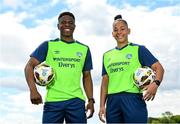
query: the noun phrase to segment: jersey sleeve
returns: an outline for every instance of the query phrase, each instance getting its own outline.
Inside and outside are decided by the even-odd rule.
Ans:
[[[47,55],[48,47],[48,41],[46,41],[42,43],[31,53],[30,57],[34,57],[35,58],[40,62],[46,61],[45,60]]]
[[[107,72],[105,68],[104,62],[104,58],[103,56],[102,67],[102,76],[107,74]]]
[[[139,46],[139,52],[138,50],[139,54],[138,52],[139,56],[139,60],[142,66],[146,66],[151,67],[154,63],[158,61],[148,49],[144,46]]]
[[[92,60],[90,49],[88,47],[87,54],[85,59],[84,68],[83,66],[83,71],[91,71],[89,70],[93,69]]]

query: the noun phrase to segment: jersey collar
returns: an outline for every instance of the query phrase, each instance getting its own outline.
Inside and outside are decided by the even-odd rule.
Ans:
[[[116,46],[115,49],[120,50],[124,49],[125,48],[132,43],[128,42],[129,43],[124,46],[125,47],[119,48]]]
[[[58,40],[68,44],[71,44],[77,42],[75,40],[71,41],[68,41],[68,42],[62,39],[57,38],[59,39]]]

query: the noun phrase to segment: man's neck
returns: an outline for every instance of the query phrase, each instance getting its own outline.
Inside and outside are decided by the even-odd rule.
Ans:
[[[74,41],[73,37],[62,37],[61,35],[61,39],[67,42],[71,42]]]

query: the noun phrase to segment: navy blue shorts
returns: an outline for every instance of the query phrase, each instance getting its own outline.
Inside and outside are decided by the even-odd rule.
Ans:
[[[78,98],[74,98],[66,101],[56,102],[46,102],[44,106],[43,116],[42,120],[43,124],[52,123],[63,123],[65,119],[66,124],[67,123],[87,123],[87,121],[85,111],[85,101],[82,100]]]
[[[146,104],[143,98],[142,94],[128,93],[123,92],[123,93],[112,94],[108,95],[107,99],[106,110],[106,122],[109,123],[147,123],[147,121],[148,117]]]

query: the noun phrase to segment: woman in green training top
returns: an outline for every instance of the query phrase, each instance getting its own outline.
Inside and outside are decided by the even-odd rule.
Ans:
[[[128,40],[128,35],[130,34],[130,30],[126,21],[122,19],[121,15],[117,15],[114,19],[113,30],[112,34],[115,39],[117,43],[116,47],[104,53],[103,58],[102,81],[101,87],[100,102],[100,106],[99,117],[101,121],[105,122],[103,115],[106,119],[106,123],[147,123],[148,116],[147,111],[145,100],[153,100],[156,94],[158,88],[163,78],[164,70],[162,66],[159,62],[151,53],[145,46],[143,46],[131,43]],[[147,66],[153,69],[156,73],[156,80],[147,87],[146,92],[143,97],[142,91],[137,87],[135,85],[133,81],[133,72],[138,68],[143,66]],[[105,106],[106,103],[106,108]]]

